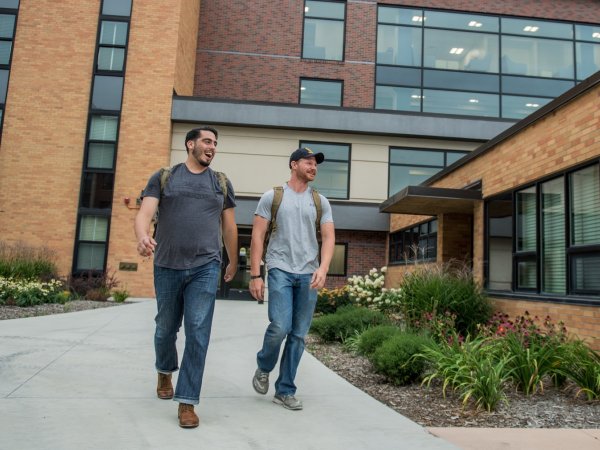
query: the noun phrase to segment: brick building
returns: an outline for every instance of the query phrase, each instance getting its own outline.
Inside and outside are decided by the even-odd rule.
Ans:
[[[115,270],[118,279],[133,295],[152,296],[151,264],[136,255],[132,227],[137,198],[149,175],[160,167],[184,160],[184,132],[198,124],[213,124],[220,132],[215,168],[226,172],[236,188],[241,252],[247,251],[254,208],[261,193],[288,178],[287,155],[301,144],[326,153],[316,186],[332,200],[338,243],[329,286],[343,285],[347,277],[385,264],[390,219],[378,206],[406,186],[417,184],[450,165],[600,69],[600,28],[590,21],[600,16],[600,4],[594,0],[521,2],[517,0],[389,1],[299,1],[167,0],[156,2],[133,0],[38,1],[0,0],[0,18],[5,24],[0,47],[0,109],[3,113],[0,152],[0,227],[5,241],[47,245],[57,252],[62,273]],[[248,278],[242,266],[229,295],[243,295]]]

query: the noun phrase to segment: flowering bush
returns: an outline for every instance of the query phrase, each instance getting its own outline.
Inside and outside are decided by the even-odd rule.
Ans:
[[[30,306],[46,303],[64,303],[70,299],[70,293],[64,290],[64,286],[61,281],[53,279],[47,282],[43,282],[30,280],[15,280],[11,278],[0,277],[0,304],[5,305]]]
[[[347,305],[351,303],[351,301],[348,295],[348,290],[346,286],[341,288],[331,289],[324,288],[318,291],[316,308],[315,309],[315,313],[320,314],[331,314],[336,312],[339,307]]]
[[[525,311],[524,315],[516,316],[514,320],[511,320],[508,314],[498,312],[494,314],[485,326],[480,327],[480,332],[486,336],[504,337],[510,334],[514,334],[519,336],[524,346],[529,347],[533,342],[540,343],[545,343],[549,341],[565,342],[567,339],[567,330],[563,322],[554,323],[550,316],[546,316],[543,321],[537,316],[532,317],[528,311]]]
[[[373,267],[366,276],[354,276],[348,279],[347,289],[350,298],[355,304],[379,311],[393,313],[399,311],[402,299],[402,294],[400,289],[388,289],[384,288],[386,267],[382,267],[379,271]]]

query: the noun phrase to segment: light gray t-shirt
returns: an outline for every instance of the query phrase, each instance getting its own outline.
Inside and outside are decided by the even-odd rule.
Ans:
[[[276,217],[277,228],[270,238],[266,255],[266,263],[269,268],[277,268],[290,273],[301,274],[311,274],[319,268],[319,250],[315,225],[317,214],[310,187],[302,193],[298,193],[284,184],[283,188],[283,198]],[[275,191],[269,189],[260,199],[255,214],[271,221],[271,207]],[[332,210],[329,201],[320,193],[322,208],[321,224],[333,222]]]
[[[227,180],[228,192],[225,200],[216,173],[210,168],[197,175],[189,171],[184,163],[173,166],[161,199],[160,192],[160,177],[158,172],[152,175],[142,195],[159,198],[159,217],[156,236],[157,245],[154,257],[154,264],[160,267],[182,270],[202,266],[213,260],[221,261],[220,219],[225,201],[225,209],[235,206],[235,195],[231,183]]]

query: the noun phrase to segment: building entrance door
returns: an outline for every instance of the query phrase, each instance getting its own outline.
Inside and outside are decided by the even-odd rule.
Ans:
[[[223,270],[222,270],[220,287],[218,295],[218,298],[238,300],[253,300],[249,292],[250,272],[250,254],[251,230],[239,230],[238,241],[238,270],[233,280],[226,284],[223,279],[225,270],[224,269],[228,263],[227,253],[223,251]]]

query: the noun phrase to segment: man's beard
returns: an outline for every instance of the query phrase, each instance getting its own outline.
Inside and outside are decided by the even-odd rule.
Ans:
[[[204,154],[200,151],[198,151],[194,149],[193,154],[194,157],[199,164],[204,167],[209,167],[211,161],[205,161],[201,159],[201,156]]]

